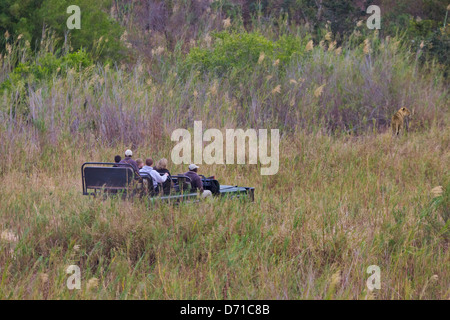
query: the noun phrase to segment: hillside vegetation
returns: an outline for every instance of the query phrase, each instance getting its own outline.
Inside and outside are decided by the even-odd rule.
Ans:
[[[13,28],[1,37],[0,83],[0,299],[446,299],[450,298],[449,240],[450,196],[450,153],[448,61],[433,50],[442,50],[450,28],[444,25],[445,6],[421,8],[429,16],[412,20],[397,30],[368,30],[359,13],[332,18],[334,1],[326,1],[325,19],[312,13],[313,4],[304,0],[283,10],[296,14],[275,14],[272,7],[239,6],[238,1],[197,1],[189,7],[186,1],[150,2],[151,8],[146,11],[144,2],[123,2],[129,6],[105,3],[98,15],[95,38],[73,33],[73,40],[63,37],[54,17],[40,33],[16,17],[0,16],[0,26]],[[260,176],[260,165],[200,165],[200,173],[216,176],[220,183],[256,187],[255,202],[209,199],[196,204],[164,205],[138,199],[95,199],[82,196],[80,166],[87,161],[109,161],[129,147],[137,158],[169,159],[175,143],[169,139],[175,128],[193,129],[193,122],[202,120],[204,128],[280,129],[280,170],[273,176]],[[393,138],[389,128],[391,116],[403,105],[413,111],[409,132]],[[68,290],[66,268],[70,265],[81,267],[82,290]],[[373,264],[381,268],[381,290],[368,291],[366,269]],[[171,173],[184,173],[187,167],[168,163]],[[35,19],[49,15],[58,14],[41,8]],[[176,18],[185,23],[184,33],[174,27]],[[383,1],[393,14],[400,9],[388,1]],[[424,20],[434,21],[426,33]],[[21,14],[28,15],[26,5]]]

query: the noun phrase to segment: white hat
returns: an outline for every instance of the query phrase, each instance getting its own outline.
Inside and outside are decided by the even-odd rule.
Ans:
[[[132,151],[129,149],[128,148],[125,152],[125,156],[130,157],[132,156]]]
[[[194,164],[190,164],[189,166],[189,170],[191,171],[195,169],[200,168],[198,166]]]

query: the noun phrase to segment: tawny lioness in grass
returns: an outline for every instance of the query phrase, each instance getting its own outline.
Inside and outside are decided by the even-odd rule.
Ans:
[[[405,126],[408,131],[409,117],[411,114],[410,110],[405,107],[402,107],[394,114],[391,120],[391,125],[393,133],[393,135],[399,135],[401,130],[402,132]]]

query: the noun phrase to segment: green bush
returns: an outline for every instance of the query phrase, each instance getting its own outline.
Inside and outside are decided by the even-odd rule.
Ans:
[[[283,35],[276,42],[269,39],[257,32],[232,33],[224,32],[214,34],[215,40],[211,48],[204,48],[194,47],[189,53],[184,64],[189,70],[192,68],[197,69],[203,72],[208,72],[212,71],[218,75],[222,75],[231,71],[238,73],[252,71],[258,64],[261,54],[264,54],[264,59],[259,63],[266,66],[279,59],[279,66],[287,65],[295,55],[301,55],[308,39],[304,39],[290,35]]]
[[[6,89],[10,89],[14,86],[19,85],[19,82],[24,84],[35,83],[45,80],[49,80],[58,73],[64,74],[70,69],[74,69],[76,72],[93,64],[92,60],[85,50],[80,49],[78,51],[59,57],[51,53],[47,53],[33,61],[28,61],[25,63],[19,63],[15,69],[9,74],[9,78],[0,85],[0,91]]]
[[[55,32],[59,49],[63,44],[65,39],[69,40],[70,46],[74,51],[84,48],[95,58],[102,60],[108,59],[117,60],[123,59],[125,52],[120,40],[123,31],[119,23],[108,16],[111,1],[107,0],[92,1],[86,0],[53,0],[35,1],[13,0],[2,0],[0,4],[0,52],[4,52],[5,46],[9,40],[5,36],[6,31],[11,35],[10,39],[16,39],[20,35],[25,39],[29,41],[33,50],[38,51],[43,37],[43,29],[50,29]],[[66,10],[69,5],[79,5],[81,12],[81,29],[68,30],[66,22],[70,15]],[[101,44],[101,52],[98,47],[100,37],[104,40]]]
[[[442,66],[445,76],[448,76],[450,62],[450,58],[449,54],[450,50],[450,29],[449,25],[444,26],[439,22],[432,20],[420,20],[410,19],[407,31],[407,38],[411,40],[417,51],[420,47],[424,53],[420,58],[423,63],[432,59],[436,59]]]

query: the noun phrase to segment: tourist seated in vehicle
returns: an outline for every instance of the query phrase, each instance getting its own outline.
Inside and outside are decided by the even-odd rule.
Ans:
[[[119,164],[127,164],[131,165],[135,172],[138,173],[139,173],[139,169],[137,164],[135,160],[131,158],[133,154],[132,151],[129,149],[125,151],[125,158],[120,161]]]
[[[168,169],[167,170],[168,161],[166,158],[162,158],[157,162],[155,166],[155,170],[161,175],[163,175],[167,172],[169,174],[169,178],[171,177],[171,175]],[[174,185],[171,179],[170,178],[163,183],[163,193],[166,195],[170,194],[171,190],[174,186]],[[158,192],[161,190],[157,189],[156,191]]]
[[[139,170],[143,168],[144,166],[144,162],[141,158],[137,158],[139,159],[136,159],[136,162]]]
[[[147,158],[144,166],[138,172],[142,175],[149,175],[152,177],[153,181],[153,186],[156,191],[158,184],[159,183],[164,183],[167,179],[169,175],[169,173],[165,173],[165,174],[161,176],[157,171],[153,169],[152,164],[153,166],[153,161],[151,158]]]
[[[170,173],[168,169],[167,170],[168,160],[166,158],[162,158],[156,163],[155,168],[156,171],[161,174],[168,173],[170,176]]]
[[[183,174],[192,180],[191,181],[191,188],[195,190],[199,190],[203,198],[206,197],[211,196],[212,194],[210,190],[204,190],[203,188],[203,184],[201,179],[197,172],[199,167],[198,166],[194,164],[190,164],[189,167],[189,171]]]
[[[116,155],[114,159],[115,165],[112,166],[114,167],[118,167],[118,165],[122,159],[120,155]]]

